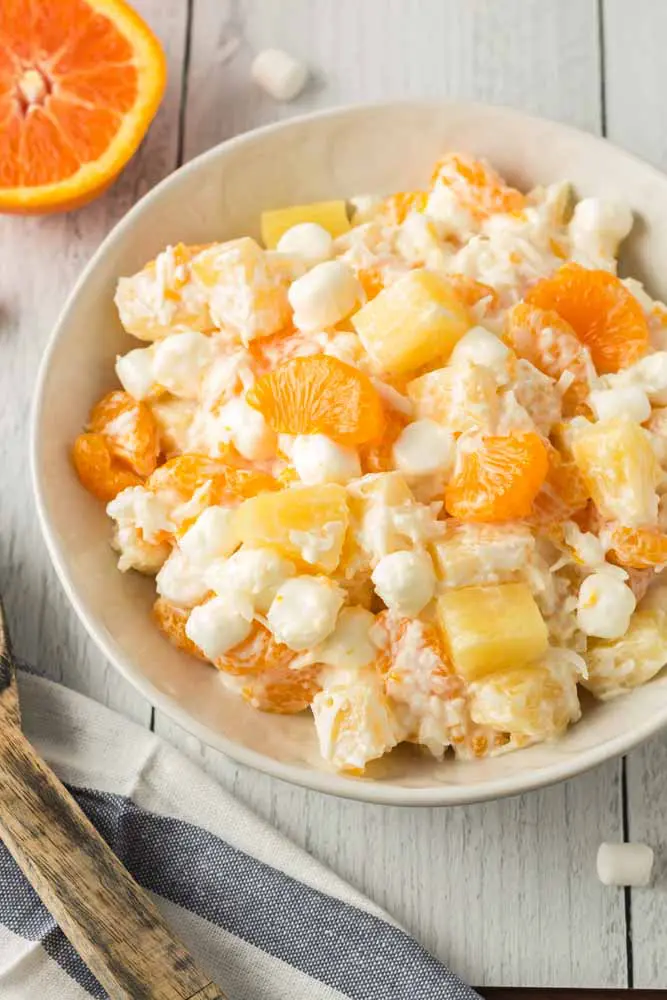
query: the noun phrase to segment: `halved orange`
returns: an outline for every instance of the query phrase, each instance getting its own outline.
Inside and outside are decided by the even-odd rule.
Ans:
[[[0,212],[39,213],[72,209],[93,198],[111,183],[138,147],[161,101],[166,81],[166,61],[161,46],[144,21],[122,0],[2,0],[0,22]]]

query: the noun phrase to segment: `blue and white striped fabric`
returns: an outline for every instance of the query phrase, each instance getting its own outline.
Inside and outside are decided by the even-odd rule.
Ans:
[[[90,700],[43,679],[22,673],[19,681],[25,733],[77,797],[85,811],[141,885],[151,892],[171,925],[201,963],[234,1000],[477,1000],[479,996],[427,953],[378,908],[242,806],[190,762],[151,734]],[[107,996],[52,919],[0,842],[0,997],[4,1000],[82,1000]]]

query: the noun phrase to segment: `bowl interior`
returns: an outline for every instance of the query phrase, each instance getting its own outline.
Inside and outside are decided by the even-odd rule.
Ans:
[[[667,257],[667,178],[607,143],[565,127],[494,107],[437,103],[343,109],[272,126],[232,140],[193,161],[159,185],[132,210],[103,243],[72,294],[51,341],[39,382],[34,420],[33,463],[38,505],[49,548],[63,583],[82,620],[112,662],[151,699],[199,737],[241,761],[301,784],[361,799],[402,803],[452,803],[478,800],[521,791],[567,777],[628,748],[667,722],[667,678],[660,678],[619,701],[588,707],[583,720],[558,741],[480,763],[439,762],[415,750],[402,749],[372,766],[364,780],[333,775],[319,759],[311,719],[259,714],[225,691],[216,672],[174,650],[151,623],[154,583],[135,574],[120,575],[108,544],[109,524],[102,506],[81,489],[71,469],[67,453],[93,402],[115,385],[113,365],[116,354],[137,345],[121,330],[112,301],[117,276],[134,272],[168,243],[198,243],[258,233],[259,213],[266,208],[370,192],[384,192],[422,186],[436,157],[449,147],[487,156],[519,188],[569,178],[579,193],[616,197],[628,201],[640,219],[625,251],[624,270],[643,279],[654,294],[667,298],[667,275],[661,265]]]

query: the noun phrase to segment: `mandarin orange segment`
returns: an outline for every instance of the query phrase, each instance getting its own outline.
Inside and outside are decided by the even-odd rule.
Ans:
[[[197,658],[208,662],[208,659],[195,643],[186,635],[185,628],[189,615],[189,611],[172,605],[160,596],[153,605],[153,616],[159,628],[175,647]]]
[[[590,491],[581,472],[576,463],[564,457],[555,448],[549,447],[548,452],[549,468],[544,482],[534,501],[530,519],[533,524],[544,525],[570,519],[585,509],[590,499]]]
[[[383,425],[383,409],[380,397],[368,376],[337,358],[323,355],[291,359],[259,379],[246,396],[246,401],[261,412],[268,424],[278,433],[297,434],[323,434],[344,445],[354,446],[378,437]]]
[[[73,444],[72,458],[79,480],[88,491],[99,499],[109,503],[121,491],[129,487],[141,485],[142,479],[129,469],[114,462],[107,439],[103,435],[94,433],[86,433],[78,436]]]
[[[464,521],[505,521],[530,516],[535,498],[546,477],[548,470],[547,450],[540,437],[534,433],[489,437],[483,439],[477,450],[465,452],[460,458],[459,467],[446,488],[445,503],[447,513]]]
[[[39,3],[32,0],[3,0],[0,28],[0,46],[4,57],[0,65],[0,119],[0,211],[24,213],[64,210],[83,204],[104,189],[119,173],[139,145],[161,100],[166,80],[165,58],[157,39],[136,12],[122,0],[60,0],[56,3]]]
[[[359,449],[359,455],[364,473],[376,473],[390,471],[395,465],[393,458],[393,446],[408,422],[409,418],[390,407],[386,407],[384,427],[379,436],[363,445]]]
[[[507,185],[503,179],[489,164],[458,153],[448,153],[436,165],[432,176],[431,187],[435,188],[439,184],[443,184],[450,188],[460,203],[475,215],[483,219],[495,213],[505,213],[520,212],[525,208],[526,199],[519,191]]]
[[[253,497],[261,493],[279,489],[280,485],[275,478],[260,470],[241,468],[227,463],[224,459],[216,460],[200,454],[183,454],[169,460],[157,469],[148,479],[147,486],[154,491],[169,491],[175,493],[180,501],[186,502],[192,498],[196,492],[208,485],[208,503],[213,504],[231,505],[249,497]]]
[[[506,315],[504,323],[504,340],[518,356],[528,361],[545,374],[557,381],[567,370],[575,380],[565,393],[564,406],[566,414],[575,411],[581,407],[590,389],[591,379],[595,375],[588,354],[569,323],[556,312],[522,302],[516,304]]]
[[[589,270],[575,263],[570,263],[563,266],[550,277],[541,280],[527,293],[526,302],[530,305],[558,313],[572,328],[580,341],[588,348],[597,371],[602,374],[616,372],[634,363],[646,353],[649,345],[648,325],[641,305],[618,277],[604,270]]]
[[[294,658],[296,654],[285,645],[276,641],[269,630],[258,622],[254,622],[250,633],[247,638],[216,659],[214,664],[220,671],[234,675],[241,676],[271,672],[275,673],[286,670]]]
[[[149,476],[156,468],[159,449],[159,430],[150,408],[144,403],[136,400],[125,391],[113,391],[97,403],[91,412],[89,426],[91,432],[104,435],[107,441],[112,455],[116,458],[127,463],[139,476]]]
[[[244,682],[240,690],[242,697],[260,710],[285,714],[295,714],[306,709],[319,689],[318,676],[320,667],[312,666],[292,670],[291,665],[297,655],[285,645],[276,641],[268,629],[256,621],[249,636],[243,641],[215,660],[214,664],[221,672],[242,678]]]
[[[644,528],[632,528],[614,524],[610,532],[610,556],[613,561],[625,567],[639,570],[651,568],[661,568],[667,565],[667,535],[658,529]]]

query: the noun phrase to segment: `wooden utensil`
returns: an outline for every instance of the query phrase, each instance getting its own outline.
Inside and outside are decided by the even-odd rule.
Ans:
[[[68,939],[113,1000],[225,1000],[224,994],[195,964],[194,959],[171,933],[154,904],[129,874],[50,768],[40,759],[21,731],[19,701],[14,666],[3,608],[0,601],[0,837]]]

